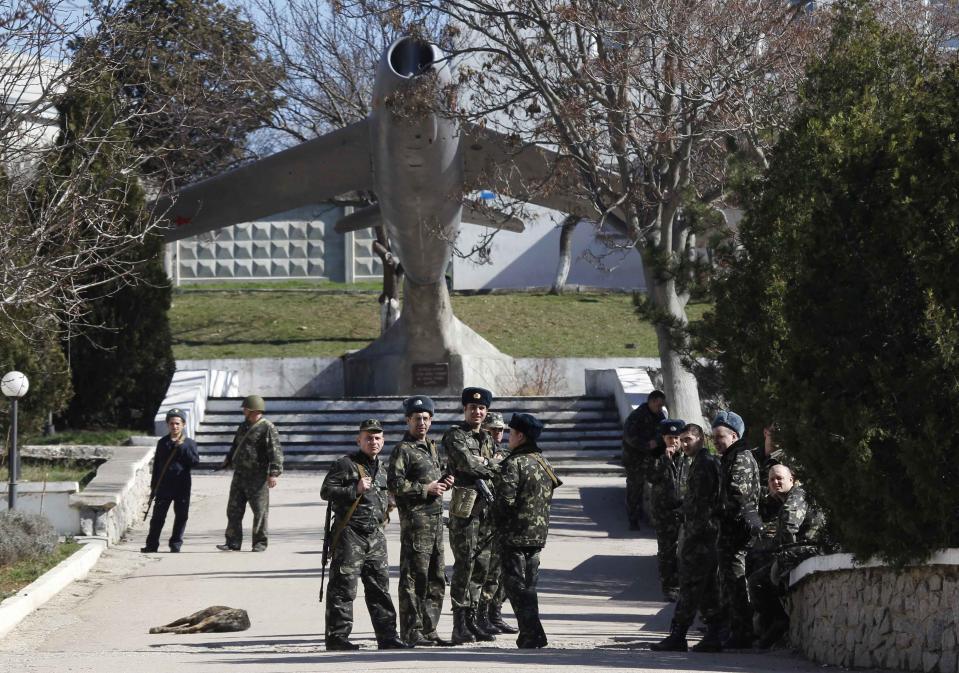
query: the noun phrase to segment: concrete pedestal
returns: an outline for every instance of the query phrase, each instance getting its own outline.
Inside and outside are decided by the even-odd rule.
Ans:
[[[367,347],[344,358],[345,392],[347,396],[363,396],[425,394],[458,394],[464,386],[483,386],[500,393],[504,382],[514,379],[514,362],[453,315],[448,291],[445,282],[422,285],[407,280],[404,286],[403,311],[398,321],[383,335]]]

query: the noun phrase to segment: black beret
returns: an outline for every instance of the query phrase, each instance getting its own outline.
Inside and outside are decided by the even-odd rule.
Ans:
[[[406,417],[416,413],[427,412],[432,416],[434,414],[435,406],[431,398],[424,396],[415,396],[406,399],[403,403]]]
[[[540,435],[544,427],[544,423],[531,414],[524,413],[512,414],[509,424],[509,427],[517,430],[529,439],[536,440]]]
[[[359,429],[360,432],[367,432],[375,434],[384,432],[380,423],[377,419],[368,419],[361,422]]]
[[[666,419],[659,422],[658,427],[660,434],[664,436],[673,435],[680,435],[685,431],[686,427],[685,421],[681,419]]]
[[[186,423],[186,414],[182,409],[178,408],[173,408],[166,412],[166,420],[168,421],[172,418],[178,417]]]
[[[467,387],[462,392],[462,403],[464,407],[470,404],[478,404],[488,407],[491,405],[493,397],[491,391],[483,388],[475,387]]]

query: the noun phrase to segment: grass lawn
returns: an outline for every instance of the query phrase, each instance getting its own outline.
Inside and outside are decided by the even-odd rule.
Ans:
[[[179,359],[340,356],[347,351],[362,348],[379,335],[379,307],[376,294],[331,294],[326,291],[268,293],[256,290],[273,286],[263,283],[252,283],[244,290],[235,285],[224,291],[200,284],[175,294],[170,314],[175,356]],[[653,326],[638,319],[634,312],[631,296],[625,294],[573,293],[561,296],[519,293],[453,296],[454,314],[504,352],[517,357],[573,357],[658,356]],[[690,306],[690,319],[699,319],[706,307],[705,303]]]
[[[80,482],[81,488],[87,484],[95,476],[97,463],[93,461],[52,461],[29,458],[21,458],[20,481],[38,482],[73,481]],[[6,482],[9,478],[8,466],[4,460],[4,464],[0,467],[0,482]]]
[[[21,561],[12,565],[0,566],[0,600],[7,598],[32,582],[46,572],[78,550],[82,546],[72,541],[60,543],[52,554],[44,558]]]

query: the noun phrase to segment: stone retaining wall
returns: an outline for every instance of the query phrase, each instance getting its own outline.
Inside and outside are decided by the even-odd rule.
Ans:
[[[838,568],[822,571],[813,569],[795,578],[788,601],[791,618],[790,639],[807,657],[818,663],[857,668],[875,667],[926,673],[959,673],[957,653],[959,638],[959,568],[956,549],[938,554],[929,565],[911,566],[899,571],[873,563],[863,567]],[[830,556],[810,560],[827,568]],[[832,563],[834,567],[852,563]]]

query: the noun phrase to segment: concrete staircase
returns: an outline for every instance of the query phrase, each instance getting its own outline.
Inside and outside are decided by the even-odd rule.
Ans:
[[[382,456],[387,459],[392,446],[400,440],[405,430],[401,398],[395,397],[340,399],[272,398],[266,399],[267,417],[277,425],[284,450],[286,469],[327,469],[333,460],[354,449],[358,425],[363,419],[376,418],[384,425],[386,443]],[[496,399],[493,409],[502,413],[508,421],[513,412],[534,413],[548,424],[540,442],[545,454],[561,474],[623,474],[620,458],[621,428],[617,411],[609,399],[597,397],[509,397]],[[195,434],[201,456],[201,467],[214,468],[221,463],[229,448],[238,423],[242,421],[240,410],[241,398],[208,398],[205,415]],[[452,424],[463,418],[459,397],[434,397],[437,408],[430,436],[437,441]]]

